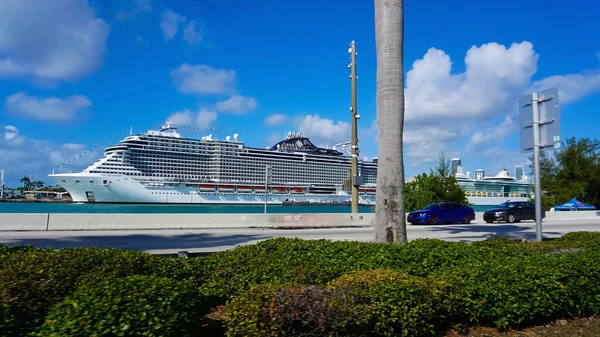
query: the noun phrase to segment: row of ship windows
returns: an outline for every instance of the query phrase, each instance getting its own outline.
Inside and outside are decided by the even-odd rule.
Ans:
[[[169,158],[181,160],[190,160],[190,154],[184,153],[161,151],[153,151],[149,150],[145,151],[131,149],[131,154],[127,154],[130,156],[137,157],[152,157],[161,159],[164,158]],[[209,155],[211,154],[205,154],[195,153],[193,157],[200,157],[207,160],[215,160],[213,159],[228,160],[238,162],[244,158],[237,153],[226,153]],[[325,157],[321,158],[320,157],[314,158],[307,155],[306,160],[310,162],[318,162],[330,164],[345,164],[350,165],[349,161],[339,158],[329,158]],[[279,162],[283,161],[290,162],[295,162],[302,161],[302,157],[294,156],[277,156],[277,158],[271,158],[267,155],[256,158],[251,158],[252,161],[261,160],[266,160],[270,159],[275,162]]]
[[[141,167],[133,167],[123,166],[122,164],[114,163],[106,163],[99,166],[99,168],[114,169],[149,171],[183,171],[190,172],[205,171],[206,167],[195,167],[191,165],[179,165],[175,167],[171,165],[154,165],[143,168]],[[273,174],[283,174],[288,173],[299,174],[306,173],[319,174],[326,173],[342,175],[347,175],[347,171],[339,168],[317,168],[314,167],[310,168],[273,168]],[[242,168],[242,167],[234,169],[227,167],[223,167],[219,168],[214,168],[221,172],[230,173],[238,173],[243,172],[247,174],[263,174],[262,168],[253,172],[249,171],[250,167]],[[359,170],[359,172],[363,172],[367,175],[369,170]],[[173,167],[173,169],[169,170],[167,169]]]

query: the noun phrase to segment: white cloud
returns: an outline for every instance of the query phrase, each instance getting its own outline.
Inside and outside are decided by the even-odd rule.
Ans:
[[[218,102],[216,105],[218,110],[223,112],[227,112],[239,114],[250,112],[255,110],[257,106],[257,102],[255,98],[246,96],[234,95],[228,99],[224,101]]]
[[[330,119],[322,118],[317,114],[313,115],[307,115],[300,123],[298,130],[307,136],[313,138],[318,142],[329,142],[336,143],[348,141],[350,138],[350,126],[348,123],[339,121],[335,122]]]
[[[122,21],[130,20],[140,13],[153,11],[152,10],[151,0],[130,0],[130,5],[128,10],[121,10],[117,12],[116,16],[117,20]]]
[[[73,0],[48,1],[44,0],[2,0],[0,4],[0,76],[29,78],[39,81],[73,81],[93,73],[100,68],[106,49],[106,42],[109,32],[109,26],[104,20],[97,18],[86,0]]]
[[[273,126],[282,124],[287,121],[287,116],[283,114],[275,114],[268,116],[265,120],[265,124],[270,125],[268,126]]]
[[[186,109],[182,111],[175,112],[170,115],[168,119],[172,122],[174,126],[180,126],[195,127],[204,129],[206,128],[210,128],[217,118],[217,113],[206,109],[201,109],[195,113]]]
[[[526,41],[521,43],[513,43],[509,48],[495,43],[484,44],[480,47],[473,46],[469,49],[465,58],[466,72],[452,75],[450,57],[442,51],[434,48],[429,49],[424,58],[414,62],[413,67],[407,74],[406,101],[406,123],[447,123],[448,118],[457,121],[483,120],[498,114],[517,98],[529,83],[531,76],[535,73],[538,56],[533,49],[533,45]]]
[[[179,92],[187,94],[226,94],[233,93],[235,89],[235,84],[236,74],[234,70],[230,70],[218,68],[213,68],[207,65],[197,65],[183,64],[171,71],[170,75]]]
[[[560,104],[566,104],[578,100],[583,97],[600,90],[600,69],[593,70],[586,70],[576,74],[559,75],[551,76],[535,82],[532,85],[532,89],[537,91],[555,87],[559,87],[559,100]]]
[[[82,151],[84,150],[84,146],[83,144],[67,143],[62,145],[64,146],[63,147],[68,150],[73,151]]]
[[[183,38],[188,44],[192,45],[201,43],[204,37],[204,33],[202,27],[194,20],[190,20],[186,26],[183,32]]]
[[[405,93],[406,101],[404,139],[408,160],[412,166],[432,162],[443,149],[447,153],[467,141],[467,150],[473,153],[483,148],[483,144],[508,137],[518,130],[518,121],[513,121],[518,99],[531,91],[555,86],[559,87],[561,104],[566,104],[596,91],[600,91],[600,69],[588,70],[575,74],[552,76],[532,83],[532,77],[537,70],[538,55],[530,42],[525,41],[520,43],[514,43],[507,47],[494,42],[472,47],[468,50],[464,59],[465,71],[461,73],[452,73],[452,61],[447,53],[431,47],[422,58],[415,61],[407,73]],[[471,135],[467,130],[476,130]],[[505,118],[500,122],[496,122],[500,118]],[[375,133],[377,128],[374,124]]]
[[[470,138],[469,142],[467,143],[466,150],[471,153],[479,149],[481,144],[488,142],[496,142],[504,140],[507,136],[517,130],[518,130],[518,123],[510,116],[508,114],[500,124],[486,129],[485,133],[480,131],[474,133]]]
[[[14,126],[10,125],[6,125],[4,129],[4,139],[7,140],[11,140],[18,136],[18,129]]]
[[[163,11],[160,26],[163,32],[164,41],[168,41],[175,37],[179,29],[179,25],[185,22],[186,18],[176,13],[170,9],[168,9]]]
[[[24,118],[45,121],[70,121],[76,119],[79,113],[92,105],[92,102],[86,97],[81,95],[77,95],[62,99],[53,97],[43,99],[20,92],[6,98],[5,107],[8,113]]]
[[[54,166],[58,172],[79,171],[98,159],[101,154],[93,150],[83,151],[85,148],[83,144],[59,144],[44,140],[32,139],[20,134],[15,126],[4,126],[4,138],[0,138],[0,167],[8,168],[6,180],[11,187],[15,187],[20,186],[18,181],[23,175],[27,175],[33,180],[41,180],[51,184],[53,182],[46,176],[51,173]],[[7,133],[15,134],[11,139],[6,138]]]
[[[213,111],[210,111],[205,109],[201,109],[198,113],[196,117],[196,124],[201,128],[209,128],[216,121],[217,117],[217,113]]]
[[[266,142],[267,146],[272,146],[284,139],[284,137],[277,133],[272,133],[266,138]]]

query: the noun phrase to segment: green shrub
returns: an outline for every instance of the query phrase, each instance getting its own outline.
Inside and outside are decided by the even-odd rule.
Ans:
[[[61,251],[43,250],[35,250],[13,253],[0,259],[0,317],[4,317],[0,322],[0,336],[18,336],[23,335],[39,326],[43,318],[50,308],[75,290],[80,283],[87,282],[96,282],[115,277],[142,274],[148,274],[152,272],[153,261],[157,258],[145,253],[112,249],[66,249]]]
[[[20,252],[24,252],[40,250],[40,249],[35,247],[32,245],[14,245],[0,244],[0,257],[14,253]]]
[[[453,316],[452,310],[458,308],[457,293],[447,285],[432,279],[410,276],[401,272],[386,270],[373,270],[352,273],[339,278],[326,287],[312,286],[285,286],[279,288],[273,285],[258,286],[232,300],[228,306],[226,322],[228,336],[365,336],[373,335],[384,336],[419,336],[435,334],[443,330]]]
[[[569,304],[568,308],[569,314],[580,317],[600,314],[600,250],[588,249],[574,253],[566,253],[556,257],[557,262],[554,267],[561,283],[564,284],[568,292],[566,298]]]
[[[123,278],[117,278],[103,282],[83,285],[67,298],[51,310],[37,336],[49,337],[70,336],[74,337],[103,336],[176,336],[181,337],[197,335],[201,329],[201,318],[207,311],[196,288],[187,282],[152,276],[138,276]]]
[[[376,243],[320,240],[307,240],[279,238],[264,241],[254,245],[239,247],[233,250],[217,253],[204,258],[204,277],[202,286],[205,295],[212,295],[220,300],[220,304],[255,285],[266,284],[305,284],[322,285],[340,276],[356,270],[387,269],[404,271],[409,274],[420,276],[435,275],[460,265],[466,261],[479,258],[483,255],[493,253],[489,248],[487,253],[473,249],[469,244],[436,240],[417,240],[405,245],[384,245]]]
[[[460,288],[463,300],[466,304],[464,321],[485,325],[491,325],[500,328],[517,327],[533,323],[543,323],[553,318],[563,316],[567,313],[568,301],[568,289],[561,281],[560,276],[556,268],[556,257],[548,254],[529,255],[531,256],[506,257],[502,260],[493,260],[464,265],[448,274],[448,281]]]
[[[556,239],[556,242],[567,247],[572,248],[593,248],[597,249],[600,248],[600,232],[580,231],[582,232],[571,232],[564,235]]]

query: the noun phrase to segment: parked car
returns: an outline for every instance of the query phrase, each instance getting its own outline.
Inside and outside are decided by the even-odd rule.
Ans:
[[[448,202],[441,202],[439,203],[430,204],[421,210],[412,211],[408,215],[407,221],[412,224],[432,224],[459,223],[468,224],[475,219],[475,213],[473,208],[458,203]]]
[[[518,222],[524,220],[535,220],[535,205],[530,202],[505,202],[485,212],[483,216],[485,223],[491,223],[495,221],[505,221],[508,223]],[[542,207],[542,218],[545,218],[545,211]]]

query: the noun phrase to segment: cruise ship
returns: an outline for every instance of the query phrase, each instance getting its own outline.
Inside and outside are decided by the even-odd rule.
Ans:
[[[219,141],[210,135],[198,139],[184,138],[171,123],[167,122],[158,130],[151,130],[142,134],[131,134],[116,144],[106,148],[103,157],[81,172],[48,175],[54,182],[68,191],[74,202],[91,203],[148,203],[211,204],[279,204],[294,202],[305,204],[317,203],[346,204],[350,201],[350,192],[344,186],[350,175],[351,158],[338,150],[318,147],[302,134],[290,132],[283,140],[268,148],[249,147],[239,140],[238,133]],[[359,192],[359,204],[374,206],[377,171],[377,161],[359,161],[359,175],[363,178]],[[268,167],[270,178],[266,179]]]
[[[516,166],[514,176],[511,176],[508,170],[504,169],[495,175],[491,176],[486,176],[484,170],[480,169],[475,171],[475,177],[471,177],[470,172],[464,172],[460,158],[452,158],[452,169],[458,183],[465,191],[469,203],[476,206],[494,206],[506,202],[507,200],[516,201],[529,201],[533,196],[533,187],[532,183],[528,178],[522,166]]]

